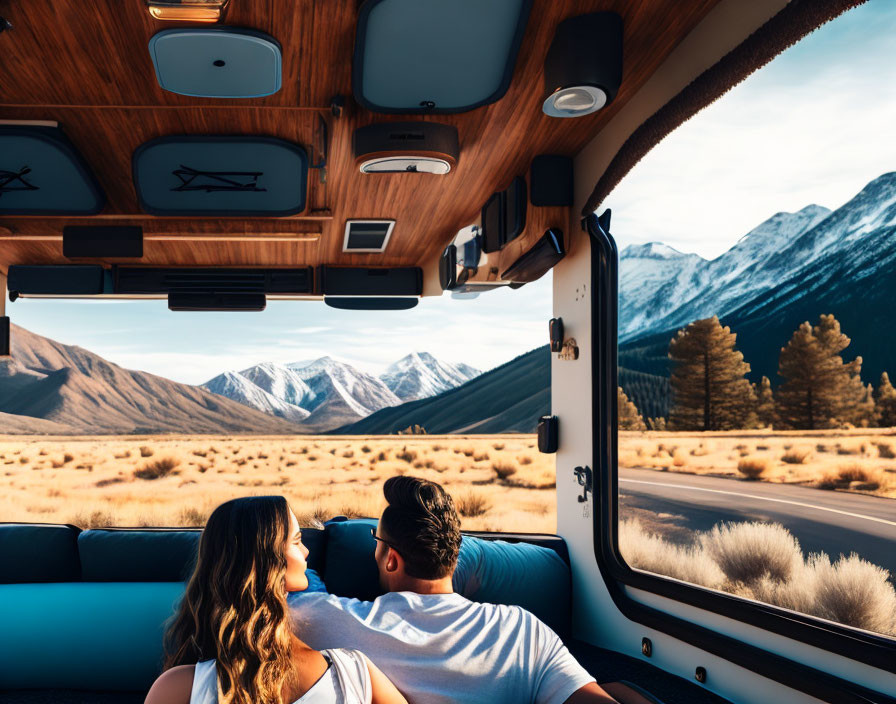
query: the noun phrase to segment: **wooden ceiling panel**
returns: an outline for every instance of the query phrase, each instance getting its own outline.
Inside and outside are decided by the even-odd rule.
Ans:
[[[243,264],[394,266],[430,263],[460,229],[477,221],[482,204],[517,175],[525,175],[533,157],[542,153],[574,155],[630,100],[679,42],[718,0],[535,0],[508,93],[497,103],[458,115],[411,116],[377,115],[359,108],[351,98],[351,64],[358,4],[357,0],[232,0],[225,24],[258,29],[276,37],[283,47],[283,89],[264,99],[228,101],[182,97],[159,89],[146,46],[151,35],[177,24],[152,21],[142,0],[96,0],[80,2],[32,0],[2,8],[16,28],[0,36],[0,119],[57,120],[93,168],[110,200],[99,221],[112,222],[117,217],[140,222],[149,233],[157,222],[169,220],[140,215],[131,178],[131,156],[136,147],[154,137],[178,134],[238,134],[275,136],[304,145],[314,162],[322,158],[322,118],[329,129],[327,169],[309,172],[308,210],[298,217],[282,219],[179,219],[173,229],[197,232],[224,229],[258,235],[284,231],[284,223],[302,222],[322,234],[320,243],[227,242],[217,247],[205,241],[151,242],[146,263]],[[544,59],[558,23],[567,17],[603,10],[617,11],[624,20],[623,82],[614,103],[594,115],[573,119],[551,119],[541,112]],[[353,163],[352,136],[354,129],[377,121],[434,120],[458,127],[461,151],[457,166],[446,177],[423,174],[363,175]],[[352,218],[395,219],[396,225],[385,255],[341,253],[345,220]],[[529,207],[526,233],[495,258],[502,271],[550,226],[567,227],[566,209]],[[18,239],[0,241],[0,265],[38,256],[43,261],[62,259],[59,244],[45,241],[28,247]],[[66,218],[0,218],[17,236],[60,233]],[[328,109],[332,96],[347,95],[343,116],[334,118]]]

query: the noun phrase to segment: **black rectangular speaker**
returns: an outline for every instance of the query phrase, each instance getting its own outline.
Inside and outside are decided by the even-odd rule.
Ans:
[[[73,296],[96,295],[104,293],[104,271],[101,266],[63,265],[11,265],[8,269],[7,288],[12,298],[22,295],[50,295]]]
[[[422,270],[418,267],[372,268],[362,268],[321,266],[319,270],[320,293],[330,296],[422,296],[423,279]]]
[[[63,255],[68,258],[82,258],[86,257],[107,258],[141,258],[143,254],[143,232],[140,226],[65,226],[63,230]]]
[[[572,207],[574,198],[573,161],[571,157],[559,155],[537,155],[532,162],[530,172],[530,201],[533,206],[548,207],[557,206]]]
[[[6,316],[0,316],[0,357],[9,356],[10,354],[10,318]]]
[[[168,295],[168,308],[172,311],[205,312],[260,312],[265,310],[266,304],[266,295],[258,293],[204,293],[171,291]]]

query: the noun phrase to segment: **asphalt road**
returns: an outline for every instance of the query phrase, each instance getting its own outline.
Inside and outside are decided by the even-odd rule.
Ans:
[[[627,508],[632,507],[675,516],[674,522],[695,531],[704,531],[723,521],[763,521],[780,523],[796,536],[804,553],[824,552],[833,558],[855,552],[865,559],[890,571],[892,578],[896,578],[896,500],[865,495],[815,489],[796,485],[778,484],[640,469],[621,469],[619,479],[620,517],[625,518]]]

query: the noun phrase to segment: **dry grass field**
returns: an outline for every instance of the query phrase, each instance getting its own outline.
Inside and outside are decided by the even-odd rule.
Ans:
[[[698,474],[804,485],[820,489],[853,491],[896,498],[896,431],[888,429],[873,429],[804,431],[738,431],[701,433],[647,432],[622,431],[619,435],[619,466],[655,469],[661,471]]]
[[[248,495],[279,494],[286,496],[304,524],[341,514],[349,516],[378,516],[383,508],[382,483],[391,476],[407,473],[441,482],[457,501],[465,529],[556,533],[554,457],[538,453],[533,435],[501,436],[404,436],[362,437],[306,436],[292,437],[232,436],[54,437],[0,436],[0,521],[65,522],[83,527],[124,526],[202,526],[213,508],[227,499]]]

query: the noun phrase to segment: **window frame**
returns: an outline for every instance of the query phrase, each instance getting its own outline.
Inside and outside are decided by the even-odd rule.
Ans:
[[[607,225],[592,213],[581,221],[589,240],[591,261],[592,434],[594,478],[593,545],[597,564],[614,604],[629,619],[686,641],[769,678],[826,701],[851,702],[896,704],[896,698],[869,689],[646,605],[627,593],[626,587],[637,588],[781,635],[891,673],[896,673],[896,640],[825,621],[814,617],[633,569],[622,558],[618,546],[618,414],[616,394],[618,379],[618,252]]]

